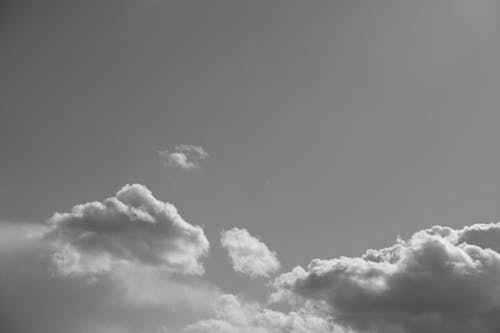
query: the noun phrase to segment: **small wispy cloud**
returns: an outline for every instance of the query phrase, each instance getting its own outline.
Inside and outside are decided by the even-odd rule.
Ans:
[[[182,144],[174,147],[174,151],[166,150],[162,151],[158,151],[158,156],[162,159],[165,166],[171,166],[178,167],[184,169],[191,169],[199,167],[199,163],[203,160],[209,157],[209,156],[205,149],[200,146]]]
[[[270,274],[279,270],[280,266],[276,253],[270,251],[266,244],[254,237],[245,229],[234,228],[221,233],[221,246],[227,250],[232,262],[234,271],[246,274],[253,278],[262,277],[269,277]]]

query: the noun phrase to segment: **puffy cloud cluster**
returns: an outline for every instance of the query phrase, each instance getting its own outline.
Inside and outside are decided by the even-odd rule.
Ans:
[[[452,333],[468,332],[491,333],[500,332],[500,224],[477,224],[458,230],[437,226],[416,233],[406,241],[400,240],[393,246],[379,250],[368,250],[363,256],[355,258],[341,257],[328,260],[313,260],[305,271],[299,267],[277,278],[275,284],[280,290],[274,296],[282,299],[294,294],[306,299],[326,301],[331,307],[331,313],[336,322],[360,332],[387,333],[393,332],[404,333]]]
[[[48,221],[49,229],[43,237],[58,244],[60,250],[55,254],[54,258],[58,264],[61,272],[66,274],[93,273],[109,271],[119,266],[140,265],[158,268],[170,272],[186,274],[203,274],[203,267],[200,260],[208,251],[209,243],[202,229],[198,226],[194,226],[183,220],[173,205],[157,200],[145,186],[136,184],[125,186],[117,192],[116,196],[108,198],[101,202],[91,202],[75,206],[69,213],[57,213]]]
[[[148,269],[140,265],[119,266],[116,270],[97,274],[75,275],[58,274],[58,267],[52,258],[60,247],[49,239],[39,237],[40,225],[17,224],[0,222],[0,332],[21,333],[65,333],[69,332],[80,333],[145,333],[178,332],[186,323],[210,314],[210,301],[219,295],[218,289],[196,278],[180,279]]]
[[[174,151],[170,151],[166,150],[162,151],[158,151],[158,155],[162,158],[165,166],[173,166],[178,167],[184,169],[192,169],[198,167],[200,161],[209,157],[208,153],[200,146],[182,144],[174,147]]]
[[[183,220],[173,205],[157,200],[145,186],[137,185],[125,185],[116,195],[101,202],[92,202],[75,206],[70,212],[53,214],[45,226],[24,224],[0,223],[0,332],[81,333],[97,332],[102,333],[144,333],[177,332],[187,323],[210,314],[212,300],[220,294],[219,289],[198,277],[204,270],[200,259],[208,253],[209,244],[202,229]]]
[[[231,259],[234,270],[248,275],[253,278],[260,277],[269,277],[270,274],[279,270],[280,266],[276,253],[269,250],[265,243],[254,237],[245,229],[234,228],[221,233],[221,246],[226,249]]]
[[[296,312],[285,313],[265,308],[257,303],[245,302],[238,297],[230,294],[219,296],[215,303],[215,308],[216,314],[214,318],[200,321],[190,325],[183,329],[185,333],[278,333],[337,333],[346,332],[332,323],[327,315],[320,316],[315,310],[305,307]]]
[[[9,223],[0,221],[0,332],[25,333],[35,332],[44,333],[116,333],[156,333],[179,332],[185,325],[211,313],[212,300],[220,295],[219,289],[198,276],[203,270],[201,259],[207,253],[209,244],[202,229],[183,220],[171,204],[157,200],[147,188],[141,185],[125,185],[116,195],[101,202],[92,202],[76,206],[69,212],[55,214],[44,224]]]
[[[209,244],[202,229],[183,220],[171,204],[156,199],[148,189],[141,185],[126,185],[111,198],[75,206],[70,212],[53,214],[45,226],[0,223],[0,332],[81,333],[97,332],[102,333],[247,333],[490,333],[500,332],[500,224],[476,224],[459,229],[437,226],[417,232],[406,240],[399,239],[393,246],[377,250],[369,249],[360,257],[340,257],[328,260],[314,259],[305,270],[299,266],[275,279],[271,301],[286,301],[274,307],[246,300],[241,296],[222,294],[219,289],[200,277],[203,272],[202,259],[208,252]],[[227,250],[236,271],[255,277],[268,277],[279,269],[280,265],[275,253],[245,229],[234,228],[221,233],[221,244]]]

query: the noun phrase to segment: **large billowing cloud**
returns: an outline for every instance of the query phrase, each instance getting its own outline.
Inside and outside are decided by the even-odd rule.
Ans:
[[[260,277],[267,277],[271,274],[279,270],[280,266],[276,253],[269,250],[265,243],[254,237],[245,229],[234,228],[221,233],[221,246],[226,249],[231,259],[234,270],[248,275],[253,278]]]
[[[280,289],[275,296],[283,298],[298,295],[306,299],[326,301],[331,307],[331,313],[336,321],[359,332],[386,333],[470,333],[489,333],[500,332],[500,233],[500,224],[477,224],[459,230],[438,226],[415,233],[409,240],[399,240],[394,246],[379,250],[368,250],[363,256],[355,258],[341,257],[329,260],[313,260],[305,271],[298,267],[276,279],[275,285]]]
[[[91,333],[152,333],[177,332],[186,324],[201,316],[210,314],[211,300],[219,295],[218,289],[195,277],[191,278],[185,277],[177,278],[145,266],[131,263],[108,272],[66,275],[61,273],[53,257],[59,250],[59,245],[49,239],[39,238],[40,226],[0,222],[0,332],[19,333]],[[30,231],[34,227],[36,231]]]
[[[162,151],[158,151],[158,155],[162,158],[165,166],[171,166],[178,167],[184,169],[192,169],[198,167],[201,160],[203,160],[209,157],[208,153],[200,146],[182,144],[175,146],[173,151],[166,150]]]
[[[317,311],[305,307],[296,312],[290,312],[286,313],[265,308],[257,303],[246,302],[233,295],[227,294],[219,297],[215,303],[215,308],[216,314],[214,318],[200,321],[185,327],[184,332],[189,333],[300,333],[340,333],[344,331],[334,325],[327,315],[319,315]]]
[[[75,206],[69,213],[57,213],[48,221],[50,227],[44,237],[57,243],[60,249],[54,257],[62,272],[67,274],[94,273],[113,270],[118,266],[136,265],[140,264],[146,267],[155,267],[169,272],[187,274],[203,274],[203,267],[200,260],[208,251],[209,243],[201,228],[190,224],[183,220],[173,205],[156,199],[146,187],[137,184],[124,186],[116,195],[101,202],[91,202]]]
[[[125,185],[116,195],[101,202],[92,202],[75,206],[69,213],[56,213],[47,222],[46,226],[0,223],[0,332],[21,333],[37,332],[42,333],[116,333],[156,333],[177,332],[186,324],[201,316],[211,314],[211,301],[220,294],[219,289],[198,277],[203,271],[201,259],[208,251],[209,244],[202,229],[183,220],[173,205],[157,200],[147,188],[141,185]]]

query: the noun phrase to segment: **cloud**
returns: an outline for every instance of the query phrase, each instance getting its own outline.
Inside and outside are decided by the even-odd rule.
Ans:
[[[183,220],[173,205],[157,200],[145,186],[136,184],[125,186],[117,192],[116,196],[108,198],[101,202],[96,201],[74,206],[69,213],[55,213],[48,222],[49,228],[43,236],[59,245],[59,250],[53,257],[64,274],[79,274],[103,272],[112,270],[119,266],[142,265],[148,267],[153,267],[173,273],[190,274],[202,274],[204,270],[200,259],[208,253],[209,243],[202,229],[198,226],[194,226]]]
[[[335,326],[327,315],[321,315],[315,309],[304,307],[296,312],[290,312],[286,313],[269,309],[264,307],[257,303],[246,302],[234,295],[226,294],[220,296],[215,302],[215,314],[214,318],[199,321],[184,328],[184,333],[206,333],[210,332],[225,333],[280,333],[284,332],[291,333],[338,333],[345,332],[339,327]]]
[[[47,229],[41,225],[0,222],[0,332],[25,333],[35,332],[44,333],[92,333],[144,333],[177,332],[188,323],[211,314],[211,301],[220,294],[219,289],[195,276],[180,276],[158,268],[164,264],[144,263],[137,260],[125,260],[126,264],[115,265],[112,270],[87,271],[69,274],[61,270],[60,263],[54,260],[61,249],[61,244],[53,237],[45,237]],[[95,252],[106,251],[97,245]],[[78,246],[75,251],[80,254]]]
[[[500,224],[476,224],[459,229],[437,226],[417,232],[406,240],[398,239],[393,246],[377,250],[369,249],[360,257],[340,257],[327,260],[313,259],[306,269],[299,266],[277,277],[273,282],[274,292],[270,297],[271,305],[249,301],[242,295],[222,294],[221,290],[200,276],[203,272],[202,259],[207,254],[209,245],[202,229],[183,220],[172,205],[158,200],[143,185],[126,185],[110,198],[75,206],[70,212],[54,214],[45,225],[19,224],[0,222],[0,332],[25,333],[35,332],[44,333],[179,333],[372,333],[495,333],[500,331]],[[255,277],[268,277],[279,269],[280,265],[274,252],[245,229],[234,228],[221,233],[221,244],[227,250],[236,271]]]
[[[184,169],[192,169],[198,167],[201,160],[203,160],[209,157],[208,153],[201,147],[199,146],[181,144],[176,146],[175,147],[173,152],[166,150],[162,151],[158,151],[158,155],[162,158],[165,166],[173,166],[178,167]]]
[[[254,237],[245,229],[234,228],[221,233],[221,246],[226,249],[231,259],[234,270],[248,275],[253,278],[262,277],[269,277],[269,275],[279,270],[280,266],[276,253],[269,250],[265,243]]]
[[[70,212],[54,214],[45,224],[33,224],[0,222],[0,332],[25,333],[35,332],[44,333],[156,333],[179,332],[186,324],[212,314],[212,301],[221,294],[218,288],[198,275],[204,272],[200,259],[207,254],[209,244],[201,228],[185,222],[171,204],[157,200],[147,188],[141,185],[125,185],[115,196],[100,202],[92,202],[75,206]]]
[[[314,259],[305,270],[299,267],[277,278],[274,285],[279,289],[274,298],[286,298],[293,294],[309,300],[325,301],[331,306],[331,313],[337,323],[350,327],[358,332],[387,333],[395,332],[402,333],[452,333],[472,332],[481,333],[500,332],[500,224],[477,224],[458,230],[437,226],[416,233],[407,240],[400,240],[393,246],[379,250],[368,250],[363,256],[354,258],[342,257],[326,260]]]

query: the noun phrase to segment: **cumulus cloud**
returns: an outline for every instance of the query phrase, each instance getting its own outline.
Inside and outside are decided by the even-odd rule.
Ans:
[[[173,151],[166,150],[162,151],[158,151],[158,155],[162,158],[165,166],[173,166],[178,167],[184,169],[192,169],[198,167],[201,160],[203,160],[209,157],[208,153],[200,146],[182,144],[175,146]]]
[[[313,333],[340,333],[345,331],[333,324],[327,314],[320,315],[316,309],[304,307],[299,310],[286,313],[269,309],[264,307],[257,303],[247,302],[234,295],[226,294],[219,297],[215,302],[215,314],[214,318],[199,321],[184,328],[184,333],[206,333],[210,332],[225,333]]]
[[[40,225],[17,224],[0,222],[0,332],[23,333],[37,332],[42,333],[88,333],[92,332],[105,333],[159,333],[162,328],[177,332],[187,323],[210,314],[210,300],[219,295],[218,289],[196,278],[180,280],[135,266],[121,267],[115,271],[90,275],[64,275],[59,273],[57,265],[52,259],[59,249],[57,244],[48,239],[38,237],[40,230]]]
[[[265,243],[254,237],[245,229],[234,228],[221,233],[221,246],[226,249],[231,260],[234,270],[248,275],[253,278],[262,277],[269,277],[269,275],[279,270],[280,266],[276,253],[269,250]]]
[[[314,259],[305,270],[299,267],[277,278],[274,285],[279,289],[274,298],[289,297],[291,293],[310,300],[326,301],[331,306],[331,313],[337,322],[360,332],[386,333],[390,332],[407,333],[435,332],[444,333],[459,333],[464,332],[491,333],[500,331],[500,229],[500,224],[478,224],[456,230],[451,228],[436,226],[416,233],[407,240],[400,240],[393,246],[379,250],[368,250],[363,256],[354,258],[342,257],[326,260]]]
[[[74,206],[69,213],[55,213],[48,221],[49,229],[45,232],[44,237],[58,244],[59,250],[53,257],[63,274],[79,274],[103,272],[112,270],[119,266],[142,265],[146,267],[153,267],[174,273],[189,274],[203,274],[203,267],[200,259],[207,254],[209,243],[202,229],[184,221],[172,204],[157,200],[145,186],[136,184],[123,186],[115,195],[100,202],[96,201]]]
[[[76,206],[67,213],[56,213],[44,224],[33,224],[0,222],[0,332],[25,333],[35,332],[44,333],[116,333],[154,333],[179,332],[185,325],[211,313],[212,300],[221,294],[218,288],[199,276],[203,271],[201,260],[208,250],[209,245],[202,229],[184,221],[171,204],[157,200],[147,188],[141,185],[126,185],[112,197],[100,202],[91,202]]]
[[[42,333],[157,333],[178,332],[187,324],[212,313],[212,301],[221,294],[218,288],[199,276],[203,271],[201,259],[208,251],[209,244],[201,228],[190,224],[183,220],[171,204],[157,200],[147,188],[141,185],[126,185],[114,196],[101,202],[92,202],[76,206],[69,212],[55,214],[44,224],[9,223],[0,221],[0,332],[21,333],[37,332]]]
[[[500,331],[500,224],[476,224],[459,229],[437,226],[417,232],[406,240],[398,239],[393,246],[377,250],[369,249],[360,257],[340,257],[327,260],[313,259],[306,269],[299,266],[275,278],[270,302],[285,302],[285,304],[265,304],[249,301],[241,295],[223,294],[219,289],[199,276],[204,272],[201,260],[207,253],[209,245],[202,229],[183,220],[171,204],[156,199],[148,189],[141,185],[126,185],[110,198],[75,206],[68,213],[56,213],[43,225],[0,223],[0,332],[25,333],[91,333],[254,333],[495,333]],[[234,228],[221,233],[221,244],[228,252],[235,270],[254,277],[268,277],[279,269],[279,263],[274,252],[245,229]]]

